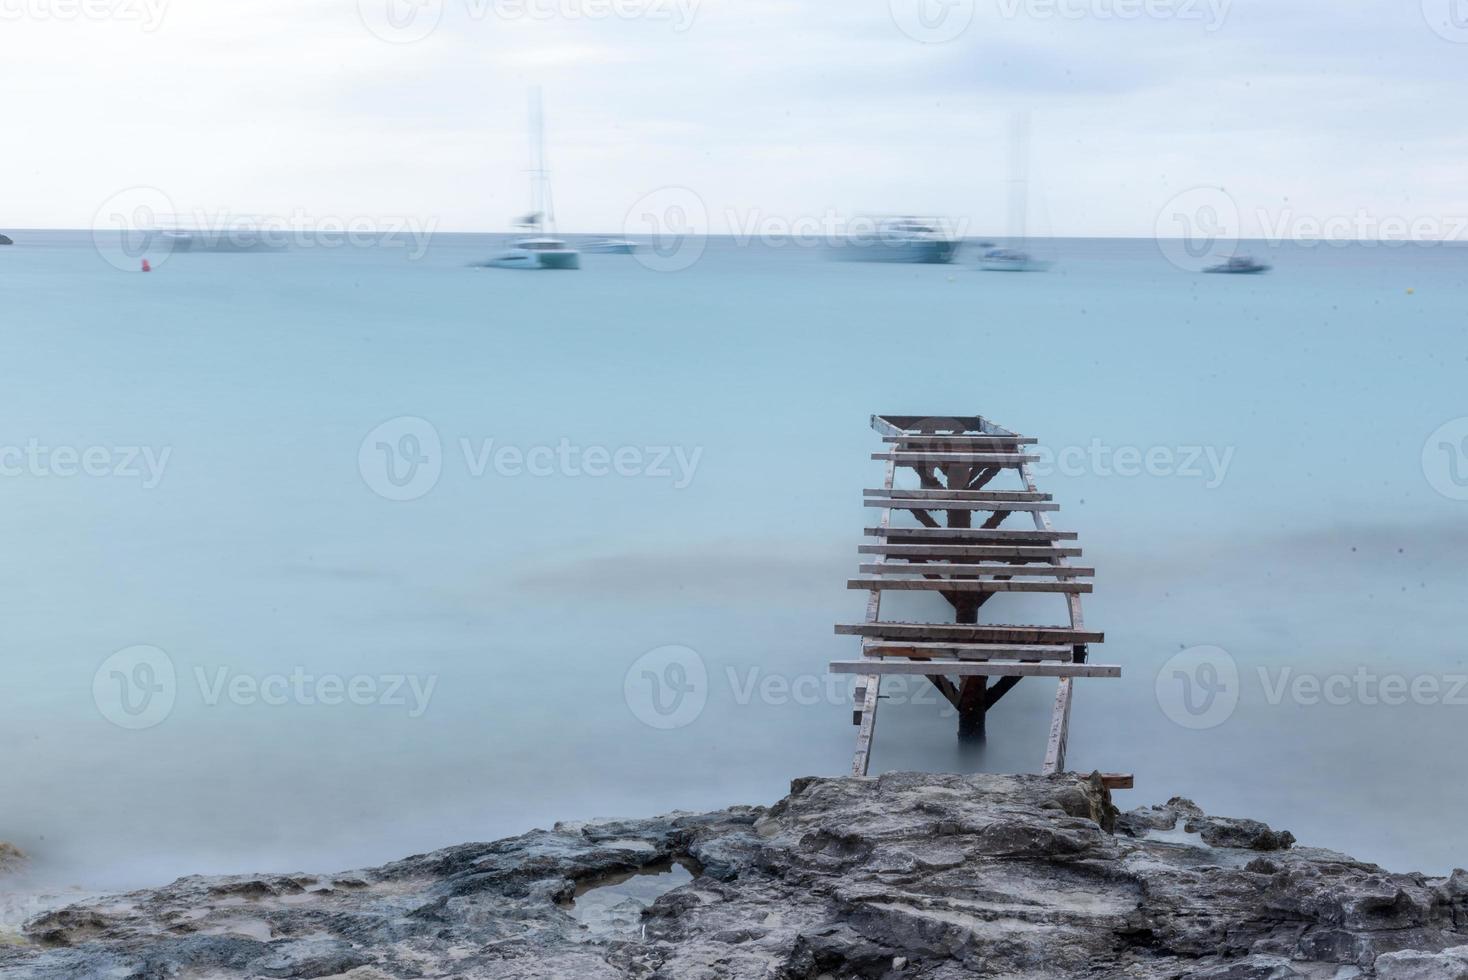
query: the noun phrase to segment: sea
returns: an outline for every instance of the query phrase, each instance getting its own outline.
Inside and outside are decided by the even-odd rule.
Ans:
[[[1185,795],[1213,814],[1251,817],[1388,868],[1441,874],[1468,863],[1468,655],[1468,249],[1445,244],[1243,243],[1274,269],[1260,276],[1204,275],[1165,241],[1050,238],[1030,245],[1054,265],[1034,274],[980,272],[971,246],[950,266],[837,261],[806,242],[710,238],[630,255],[586,254],[577,273],[470,268],[504,246],[501,236],[437,234],[417,249],[389,239],[261,253],[155,253],[151,272],[89,231],[18,231],[0,253],[0,836],[29,857],[0,889],[35,897],[159,885],[185,874],[342,870],[572,820],[775,803],[796,777],[849,774],[855,742],[850,677],[831,677],[827,663],[859,656],[859,641],[832,628],[864,617],[867,592],[849,588],[883,471],[871,415],[979,416],[1038,439],[1036,476],[1096,572],[1084,619],[1107,638],[1089,656],[1122,676],[1076,680],[1068,767],[1135,775],[1122,809]],[[870,771],[1037,772],[1042,765],[1057,682],[1026,678],[991,711],[985,739],[959,740],[954,712],[922,681],[885,684]],[[999,596],[982,609],[985,622],[1064,622],[1056,596]],[[941,601],[889,599],[885,615],[945,616]]]

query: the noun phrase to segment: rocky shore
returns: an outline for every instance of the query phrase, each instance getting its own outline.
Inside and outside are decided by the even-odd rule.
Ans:
[[[1210,817],[1186,800],[1119,814],[1098,777],[891,774],[877,779],[800,779],[778,805],[638,820],[565,824],[495,843],[462,845],[351,873],[184,878],[168,886],[50,911],[26,923],[23,942],[0,946],[0,976],[9,980],[272,978],[531,978],[713,980],[732,978],[883,978],[887,980],[1122,978],[1468,980],[1468,871],[1445,878],[1392,873],[1333,852],[1296,845],[1292,836],[1255,821]]]

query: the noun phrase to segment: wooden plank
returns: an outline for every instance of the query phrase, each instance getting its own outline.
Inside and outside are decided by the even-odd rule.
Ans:
[[[858,734],[852,769],[854,776],[867,776],[871,748],[874,737],[881,679],[880,675],[868,675],[857,681],[862,691],[862,697],[857,709]],[[869,595],[866,612],[866,622],[871,623],[877,621],[880,611],[881,591],[874,591]],[[889,462],[885,469],[884,488],[890,490],[894,484],[896,472],[896,462]],[[879,529],[885,529],[891,522],[891,510],[884,510],[879,517]]]
[[[893,461],[901,465],[913,465],[951,463],[961,463],[973,465],[1011,467],[1018,467],[1026,463],[1039,461],[1040,457],[1032,454],[1006,453],[977,453],[893,450],[888,452],[872,454],[871,459]]]
[[[1067,680],[1077,677],[1104,678],[1117,678],[1121,676],[1121,666],[1087,663],[1014,662],[994,661],[985,662],[872,660],[868,658],[854,661],[832,661],[829,672],[845,674],[880,675],[936,675],[967,677],[1035,676],[1058,677]]]
[[[870,507],[885,507],[902,510],[971,511],[994,511],[1017,512],[1058,511],[1061,505],[1051,502],[963,500],[933,499],[923,500],[904,498],[865,498],[864,505]]]
[[[1065,765],[1073,683],[1070,677],[1062,677],[1059,684],[1050,727],[1042,773],[1046,775],[1053,775],[1065,770]]]
[[[930,642],[881,642],[867,641],[863,647],[863,655],[875,657],[903,657],[913,659],[943,658],[965,660],[979,660],[1000,659],[1026,662],[1051,661],[1070,662],[1073,658],[1072,646],[1064,645],[976,644]]]
[[[959,528],[905,528],[873,527],[864,529],[866,535],[886,537],[894,543],[919,543],[928,541],[954,543],[976,542],[981,543],[1039,543],[1060,540],[1075,540],[1079,533],[1050,530]]]
[[[1048,501],[1053,499],[1052,494],[1026,491],[1000,491],[957,489],[864,489],[864,495],[868,497],[915,499],[925,499],[1035,501]]]
[[[1102,784],[1109,790],[1129,790],[1134,788],[1134,774],[1102,773],[1101,778]]]
[[[1095,576],[1094,568],[1079,566],[992,564],[961,564],[942,562],[885,562],[860,564],[859,571],[864,574],[891,575],[993,575],[1001,576],[1070,578]]]
[[[882,436],[882,441],[886,443],[926,447],[935,446],[945,447],[1000,448],[1018,445],[1033,445],[1038,443],[1038,438],[1016,435],[1012,436],[996,435],[921,433],[904,432],[899,434]]]
[[[976,558],[1009,559],[1022,562],[1042,561],[1047,562],[1064,557],[1080,557],[1083,549],[1042,546],[1002,545],[923,545],[880,543],[859,545],[857,553],[907,558]]]
[[[1084,582],[1066,581],[1053,582],[1020,580],[940,579],[910,579],[871,578],[848,580],[848,589],[892,591],[933,591],[963,593],[1089,593],[1093,591],[1093,584]]]
[[[980,434],[1016,435],[993,424],[980,416],[918,416],[910,415],[878,414],[871,417],[872,427],[881,434],[902,434],[933,433],[940,429],[962,427],[964,431]]]
[[[897,622],[868,622],[859,624],[837,624],[835,633],[842,635],[854,635],[885,640],[938,641],[950,640],[959,642],[1061,645],[1104,643],[1104,633],[1075,630],[1069,628],[1025,625],[997,624],[972,625],[964,624],[940,624]]]
[[[990,710],[1011,690],[1019,683],[1022,677],[1012,675],[996,679],[995,683],[986,691],[984,706],[986,712]]]
[[[868,674],[858,682],[864,685],[863,699],[858,708],[860,718],[856,749],[853,760],[852,772],[854,776],[863,777],[868,774],[871,747],[874,736],[881,678],[879,674]]]

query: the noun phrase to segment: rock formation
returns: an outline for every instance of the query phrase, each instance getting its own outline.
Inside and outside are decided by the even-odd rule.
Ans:
[[[26,945],[0,948],[0,976],[9,980],[99,978],[333,977],[342,980],[443,977],[709,980],[791,978],[915,980],[1100,978],[1246,980],[1381,978],[1385,980],[1468,979],[1468,875],[1394,874],[1331,851],[1295,846],[1293,837],[1254,821],[1210,817],[1185,799],[1120,815],[1098,777],[893,774],[874,779],[800,779],[777,805],[638,820],[565,824],[494,843],[466,844],[353,873],[184,878],[164,888],[121,895],[45,913],[25,925]],[[670,869],[672,861],[692,871],[640,912],[589,922],[577,911],[597,885],[643,871]]]

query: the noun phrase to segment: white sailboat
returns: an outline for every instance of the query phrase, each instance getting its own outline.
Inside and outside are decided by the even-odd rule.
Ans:
[[[580,253],[563,240],[554,237],[554,212],[544,148],[544,130],[541,91],[537,86],[531,93],[530,116],[531,142],[531,189],[532,211],[514,222],[524,236],[514,241],[510,248],[482,263],[483,267],[526,269],[579,269]]]
[[[1025,272],[1044,271],[1053,263],[1036,259],[1026,248],[1027,222],[1029,188],[1028,183],[1030,136],[1029,113],[1019,113],[1013,118],[1011,138],[1011,173],[1009,181],[1009,222],[1013,245],[992,248],[981,254],[980,267],[986,271]]]

